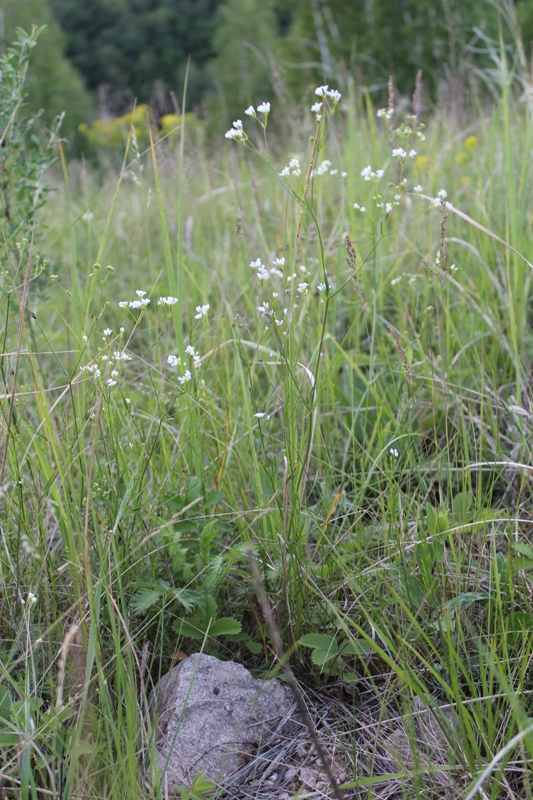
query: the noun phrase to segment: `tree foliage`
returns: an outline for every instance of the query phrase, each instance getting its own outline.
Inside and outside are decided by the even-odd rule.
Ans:
[[[216,13],[221,0],[92,0],[51,0],[52,8],[67,37],[67,52],[74,64],[84,76],[90,90],[106,85],[113,92],[122,94],[122,108],[120,98],[116,106],[122,112],[136,97],[139,102],[145,102],[158,90],[179,92],[189,54],[192,60],[191,81],[191,93],[197,97],[206,89],[205,64],[215,55],[212,43],[216,25]]]
[[[30,32],[33,25],[47,25],[39,37],[38,46],[32,49],[28,74],[27,111],[33,115],[43,108],[45,122],[51,125],[56,115],[65,112],[63,130],[75,129],[89,115],[90,97],[85,89],[83,80],[64,54],[65,37],[53,16],[46,0],[2,0],[0,5],[3,28],[4,51],[16,37],[17,27]]]

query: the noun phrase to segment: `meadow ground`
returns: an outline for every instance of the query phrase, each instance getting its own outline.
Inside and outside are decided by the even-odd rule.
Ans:
[[[462,125],[438,110],[422,122],[407,105],[379,115],[349,87],[342,96],[309,93],[299,111],[273,99],[270,114],[256,111],[216,146],[203,142],[200,127],[139,154],[131,137],[123,167],[65,163],[30,240],[4,254],[2,294],[2,508],[0,560],[0,784],[6,797],[117,798],[162,797],[153,777],[153,732],[145,713],[147,691],[180,657],[199,650],[239,661],[259,675],[279,674],[279,665],[249,565],[252,552],[286,653],[308,699],[317,698],[317,720],[345,767],[346,798],[532,798],[533,718],[531,707],[533,645],[531,396],[532,128],[527,109],[506,94],[489,110],[479,109]],[[328,796],[309,787],[297,796]],[[238,796],[221,788],[204,796]]]

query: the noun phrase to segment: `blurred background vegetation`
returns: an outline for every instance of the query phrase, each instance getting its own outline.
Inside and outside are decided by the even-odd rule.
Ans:
[[[289,103],[318,82],[334,83],[346,90],[348,83],[359,90],[386,98],[388,77],[392,74],[399,94],[411,94],[418,69],[422,69],[428,102],[453,101],[456,107],[461,95],[475,87],[476,97],[482,97],[494,53],[520,30],[526,59],[533,40],[533,3],[527,0],[433,0],[83,0],[0,0],[0,39],[4,48],[13,40],[17,26],[30,30],[32,24],[47,25],[33,56],[29,104],[30,112],[44,107],[47,123],[59,112],[66,110],[64,132],[73,132],[97,119],[115,118],[131,112],[135,103],[149,106],[156,119],[179,112],[188,57],[190,56],[188,106],[197,116],[230,122],[247,104],[275,95]],[[511,24],[502,28],[501,19],[507,16]]]

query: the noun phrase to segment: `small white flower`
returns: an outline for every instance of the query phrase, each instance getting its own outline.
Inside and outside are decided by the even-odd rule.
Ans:
[[[274,299],[278,297],[278,292],[272,292],[272,296]]]
[[[112,329],[108,328],[105,328],[103,332],[104,336],[111,336],[112,334]]]
[[[298,283],[297,289],[298,293],[303,294],[307,294],[309,285],[307,282],[303,282],[299,284]]]
[[[451,272],[455,272],[458,271],[459,268],[455,265],[457,264],[452,264],[449,268],[449,269]]]
[[[426,137],[425,134],[420,131],[417,131],[417,138],[421,141],[426,141]]]
[[[265,413],[263,412],[258,412],[254,414],[254,417],[258,419],[261,419],[265,417]]]
[[[150,299],[148,298],[142,298],[144,299],[130,301],[128,306],[132,309],[136,309],[141,308],[146,306],[150,303]]]
[[[119,374],[117,370],[112,370],[111,375],[111,377],[115,378],[118,377]]]
[[[119,351],[115,351],[114,356],[113,356],[116,361],[130,361],[132,360],[131,356],[124,352]]]
[[[318,96],[325,96],[328,92],[328,85],[322,85],[324,86],[320,86],[315,89],[315,94]]]
[[[389,453],[393,458],[397,459],[399,456],[399,451],[395,448],[391,448],[389,449]]]
[[[337,90],[329,90],[328,92],[327,90],[327,95],[332,99],[335,104],[339,101],[341,97],[341,93]]]
[[[263,102],[257,107],[258,112],[262,113],[266,115],[270,112],[271,108],[271,106],[270,102]]]
[[[243,126],[242,120],[238,119],[237,120],[233,122],[233,128],[237,130],[242,130]]]
[[[196,350],[195,349],[192,345],[188,345],[185,349],[185,352],[192,357],[196,354]]]
[[[445,189],[441,189],[437,194],[438,197],[444,200],[447,198],[447,192]]]
[[[173,296],[168,296],[166,297],[160,297],[158,300],[158,306],[172,306],[178,303],[178,298],[172,297]]]
[[[130,398],[125,398],[125,400],[126,404],[130,405],[131,403],[131,402]]]
[[[142,298],[146,296],[147,292],[143,290],[136,290],[136,295],[140,298]]]
[[[315,113],[320,113],[322,109],[323,105],[322,102],[315,102],[311,107],[311,111]]]
[[[187,369],[184,374],[183,376],[178,376],[178,382],[181,384],[191,381],[192,377],[191,371]]]
[[[411,149],[409,153],[409,157],[411,158],[415,158],[417,154],[417,151],[413,149]]]
[[[383,118],[387,120],[391,119],[395,111],[391,108],[382,108],[377,111],[377,117],[379,118]]]
[[[206,305],[197,306],[196,308],[197,314],[195,314],[195,319],[201,319],[205,316],[206,316],[210,308],[210,304],[204,304]]]
[[[331,169],[330,171],[330,175],[333,176],[338,174],[338,170],[336,169]]]
[[[244,139],[244,135],[243,130],[239,129],[232,128],[225,133],[225,138],[230,139],[240,139],[240,140]]]
[[[249,265],[250,267],[251,268],[256,269],[261,267],[262,266],[260,257],[255,261],[251,261]]]
[[[316,117],[316,122],[318,123],[320,122],[322,118],[322,114],[317,114]]]
[[[402,148],[396,148],[392,150],[392,157],[399,158],[403,158],[407,157],[407,155],[406,151]]]
[[[261,264],[261,265],[257,271],[257,277],[259,281],[264,281],[269,279],[269,273],[265,266]]]
[[[280,177],[285,177],[290,176],[290,170],[288,166],[284,168],[279,174]]]
[[[92,220],[94,216],[93,212],[89,211],[86,211],[82,216],[82,220],[88,223],[90,223]]]
[[[253,105],[250,105],[245,111],[244,113],[249,116],[255,116],[256,113],[254,108]]]
[[[299,161],[296,157],[290,160],[289,167],[292,174],[296,176],[300,176],[301,174],[301,170]]]
[[[322,282],[317,284],[317,290],[321,292],[326,291],[326,284]]]
[[[31,592],[29,592],[27,596],[27,602],[31,605],[35,605],[37,602],[37,598],[35,594]]]
[[[285,258],[283,257],[278,257],[274,259],[273,264],[278,267],[283,267],[285,264]]]
[[[283,278],[283,272],[279,269],[275,267],[272,267],[270,270],[270,274],[274,275],[281,278],[282,276]]]
[[[420,185],[416,185],[413,190],[415,193],[420,194],[423,192],[423,187]]]
[[[110,378],[110,379],[107,380],[106,385],[109,387],[115,386],[117,383],[117,381]]]
[[[124,308],[128,306],[128,302],[126,301],[120,301],[118,304],[120,308]]]
[[[375,174],[376,176],[376,178],[380,179],[382,176],[383,178],[384,170],[382,169],[378,169]]]
[[[172,367],[176,367],[181,363],[181,359],[175,355],[171,354],[172,355],[169,355],[167,359],[167,363]]]
[[[102,361],[106,361],[109,360],[109,356],[107,355],[102,355],[101,358]]]
[[[201,357],[197,354],[196,354],[193,359],[193,367],[197,369],[198,368],[201,366]]]
[[[386,203],[385,208],[386,213],[391,213],[393,209],[393,207],[391,203]]]
[[[88,337],[87,335],[83,335],[82,338],[84,343],[88,343]]]

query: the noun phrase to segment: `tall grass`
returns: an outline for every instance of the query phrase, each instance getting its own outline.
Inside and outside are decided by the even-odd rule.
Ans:
[[[244,124],[258,153],[229,141],[213,149],[185,140],[182,156],[163,142],[141,155],[130,146],[117,176],[77,162],[66,164],[39,223],[36,250],[51,260],[52,278],[38,287],[30,270],[28,309],[18,347],[22,284],[2,298],[3,428],[7,451],[1,526],[0,784],[9,797],[159,797],[146,692],[180,655],[203,647],[266,674],[277,662],[248,568],[247,549],[252,546],[285,648],[290,650],[294,672],[305,687],[355,686],[367,679],[382,701],[383,717],[393,708],[411,722],[409,749],[395,775],[385,776],[399,797],[491,797],[531,797],[532,536],[531,531],[530,274],[531,200],[527,192],[531,128],[521,106],[506,91],[499,106],[473,119],[465,131],[435,111],[414,158],[392,159],[387,121],[376,120],[348,90],[336,115],[316,123],[302,113],[289,144],[270,138],[267,157],[260,125],[248,117]],[[371,765],[360,766],[348,735],[344,755],[352,765],[346,788],[356,796],[379,796]],[[447,758],[430,765],[414,724],[425,713],[435,718]],[[268,270],[282,256],[286,264],[262,283],[249,263],[259,258]],[[278,176],[294,155],[300,159],[302,176]],[[156,300],[176,293],[179,285],[181,314]],[[382,180],[362,180],[366,165],[386,170]],[[327,157],[333,164],[324,174],[305,180]],[[29,243],[20,245],[21,273],[29,257]],[[445,188],[450,205],[431,202]]]

